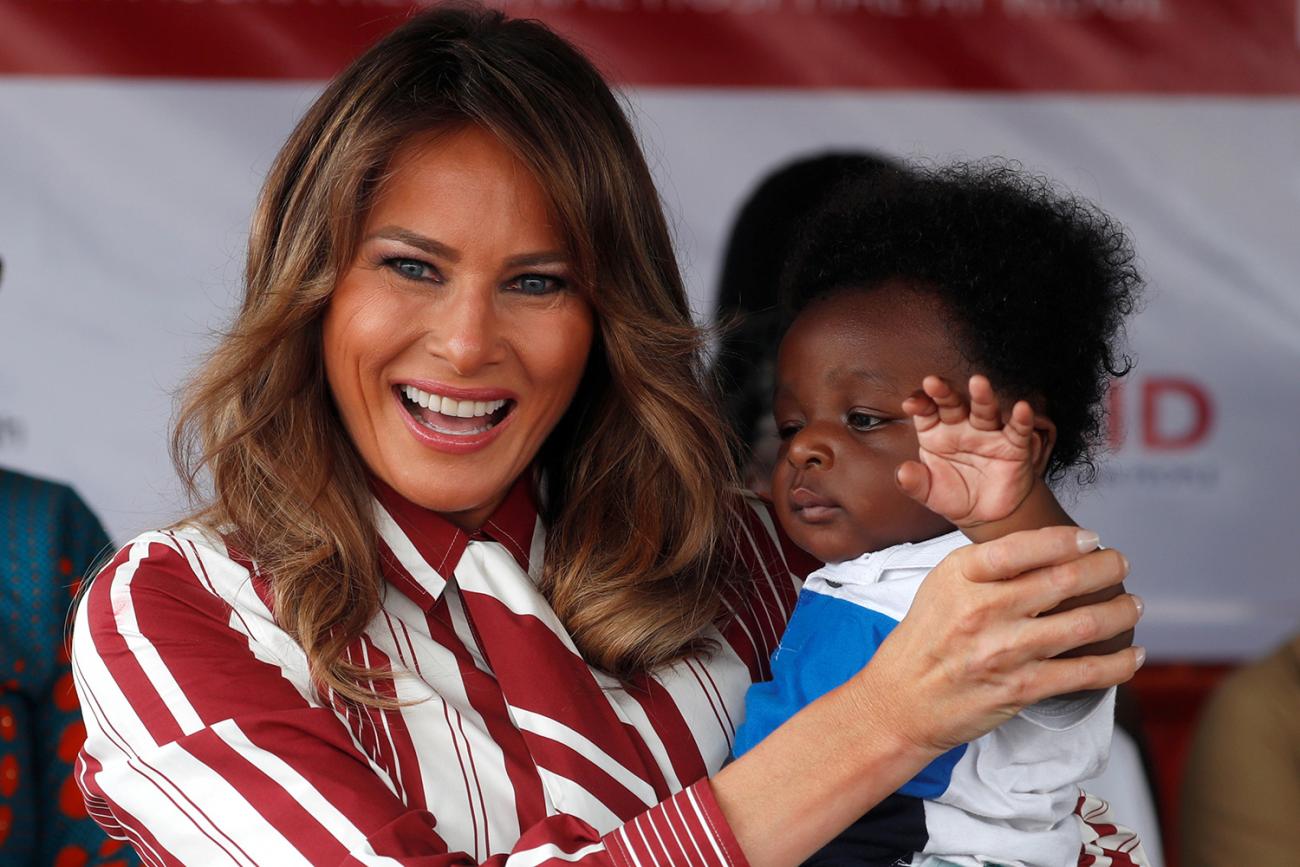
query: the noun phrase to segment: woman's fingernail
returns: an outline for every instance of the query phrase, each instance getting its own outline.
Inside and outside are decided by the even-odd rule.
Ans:
[[[1079,553],[1086,553],[1095,550],[1099,545],[1099,537],[1097,533],[1089,530],[1079,530],[1077,534],[1077,542]]]
[[[1136,659],[1136,669],[1140,669],[1144,664],[1146,657],[1146,651],[1144,647],[1140,646],[1134,647]]]
[[[1130,594],[1134,605],[1135,605],[1139,619],[1143,616],[1144,610],[1144,603],[1140,596],[1134,594]]]

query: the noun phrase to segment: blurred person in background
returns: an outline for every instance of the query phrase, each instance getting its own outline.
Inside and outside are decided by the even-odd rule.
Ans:
[[[135,856],[122,842],[110,840],[88,814],[74,779],[74,761],[85,737],[64,636],[69,605],[85,571],[110,543],[97,518],[70,487],[0,468],[0,864],[75,867],[137,864]]]
[[[1181,793],[1181,867],[1293,867],[1300,862],[1300,632],[1270,655],[1233,673],[1214,693],[1197,725]]]
[[[841,183],[854,179],[892,183],[902,177],[900,164],[881,155],[865,152],[831,152],[793,159],[766,175],[743,203],[731,231],[724,256],[714,315],[722,337],[712,365],[721,386],[727,420],[738,437],[746,487],[766,496],[778,445],[771,409],[776,353],[782,326],[777,294],[779,280],[806,215]]]

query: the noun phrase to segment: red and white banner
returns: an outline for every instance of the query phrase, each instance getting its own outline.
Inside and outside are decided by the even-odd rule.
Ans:
[[[1132,230],[1151,287],[1148,304],[1130,330],[1139,366],[1114,397],[1116,453],[1073,510],[1134,562],[1130,586],[1149,603],[1141,637],[1157,658],[1231,658],[1257,654],[1300,625],[1300,573],[1290,546],[1300,513],[1300,126],[1300,3],[1295,0],[665,0],[530,0],[505,4],[514,13],[543,18],[572,38],[624,87],[673,221],[694,302],[702,313],[710,307],[724,245],[738,206],[767,173],[796,157],[839,148],[939,160],[999,155],[1014,158],[1096,202]],[[228,317],[238,293],[244,235],[258,185],[280,143],[327,78],[413,7],[383,0],[0,0],[0,463],[76,484],[119,539],[177,516],[183,508],[165,450],[174,390]]]
[[[1297,51],[1296,0],[729,0],[509,0],[495,4],[518,16],[541,18],[568,35],[624,85],[675,87],[948,89],[978,91],[1281,95],[1300,94],[1300,55]],[[4,28],[0,35],[0,74],[120,76],[221,79],[318,79],[332,76],[363,48],[421,5],[402,0],[6,0]]]

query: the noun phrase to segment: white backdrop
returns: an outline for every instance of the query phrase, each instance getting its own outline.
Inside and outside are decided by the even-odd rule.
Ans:
[[[1156,658],[1225,659],[1257,654],[1300,625],[1300,571],[1291,552],[1300,512],[1300,368],[1300,98],[1293,96],[1070,94],[640,86],[627,91],[677,235],[696,309],[708,310],[728,230],[739,204],[764,174],[791,158],[830,148],[871,148],[899,156],[942,159],[1001,155],[1015,158],[1095,201],[1131,228],[1150,284],[1148,306],[1130,329],[1139,364],[1116,405],[1125,431],[1099,482],[1073,510],[1135,564],[1130,586],[1149,602],[1141,637]],[[0,254],[6,266],[0,290],[0,464],[74,483],[118,540],[176,517],[183,508],[167,457],[166,438],[175,389],[228,317],[239,290],[245,227],[260,180],[281,140],[320,87],[315,83],[0,75]]]

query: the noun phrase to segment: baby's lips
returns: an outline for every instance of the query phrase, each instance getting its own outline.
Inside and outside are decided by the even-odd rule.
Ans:
[[[801,509],[821,507],[827,508],[837,506],[836,502],[805,487],[798,487],[790,494],[790,501],[796,508]]]

